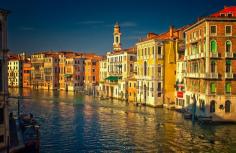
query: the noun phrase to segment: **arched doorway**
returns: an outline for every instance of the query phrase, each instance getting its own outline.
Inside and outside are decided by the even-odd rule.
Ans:
[[[216,103],[213,99],[210,103],[210,112],[213,113],[215,112],[215,107]]]

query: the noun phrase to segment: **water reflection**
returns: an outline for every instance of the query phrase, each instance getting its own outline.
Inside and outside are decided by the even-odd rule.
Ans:
[[[25,112],[32,112],[40,122],[41,126],[41,152],[45,153],[48,152],[58,153],[88,152],[92,151],[97,152],[185,152],[236,152],[236,125],[212,126],[205,126],[197,124],[192,125],[190,121],[183,120],[182,115],[176,112],[161,109],[157,109],[146,107],[137,107],[131,104],[115,100],[111,101],[98,101],[88,96],[79,95],[72,92],[67,93],[63,92],[42,90],[38,91],[26,90],[25,88],[22,95],[32,97],[32,99],[26,99],[20,104]],[[18,89],[10,89],[11,95],[18,95]],[[13,110],[16,106],[16,100],[11,99],[11,107]]]

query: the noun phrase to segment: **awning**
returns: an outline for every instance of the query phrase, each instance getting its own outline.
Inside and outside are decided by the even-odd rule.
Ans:
[[[64,74],[64,77],[69,78],[67,77],[72,77],[72,74]]]
[[[106,80],[113,81],[117,81],[122,78],[119,76],[110,76],[106,78]]]

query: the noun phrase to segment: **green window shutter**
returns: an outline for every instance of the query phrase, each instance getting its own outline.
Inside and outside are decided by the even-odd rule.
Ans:
[[[217,48],[216,43],[216,41],[212,40],[214,41],[211,41],[211,52],[215,53],[216,51],[216,46]]]
[[[226,60],[226,64],[228,65],[231,65],[231,60]]]
[[[226,93],[230,93],[231,89],[231,85],[232,84],[228,83],[226,85]]]
[[[216,89],[216,87],[215,83],[211,83],[211,93],[215,93]]]

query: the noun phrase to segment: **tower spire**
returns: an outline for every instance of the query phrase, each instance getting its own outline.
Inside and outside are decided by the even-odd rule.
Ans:
[[[121,37],[120,27],[117,21],[114,26],[114,31],[113,35],[114,39],[113,46],[113,50],[116,51],[121,50],[121,45],[120,41]]]

